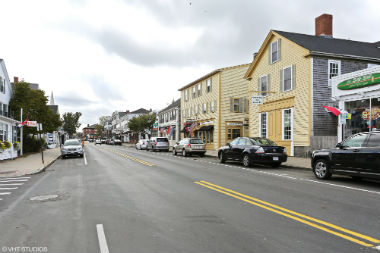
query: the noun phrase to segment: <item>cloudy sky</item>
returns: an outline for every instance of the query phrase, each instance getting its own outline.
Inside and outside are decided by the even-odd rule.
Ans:
[[[251,62],[253,53],[257,51],[270,29],[310,34],[314,34],[314,19],[321,14],[328,13],[333,15],[333,37],[372,42],[380,41],[380,0],[269,0],[265,1],[251,0],[42,0],[0,0],[0,22],[1,26],[0,45],[0,58],[4,59],[11,79],[16,76],[28,82],[38,83],[48,96],[53,90],[56,104],[60,105],[60,113],[82,111],[81,122],[93,124],[103,115],[110,115],[114,111],[135,110],[141,108],[161,109],[180,95],[177,89],[217,68]]]

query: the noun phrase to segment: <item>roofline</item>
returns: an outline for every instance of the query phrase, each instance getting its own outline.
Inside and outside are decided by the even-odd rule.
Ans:
[[[355,59],[367,61],[376,62],[380,63],[380,58],[362,57],[363,56],[350,55],[340,54],[328,53],[316,51],[310,51],[310,54],[305,57],[312,56],[326,56],[338,58]]]
[[[209,77],[214,75],[220,72],[231,69],[242,67],[249,65],[251,64],[249,63],[245,63],[247,64],[241,64],[228,67],[220,68],[213,71],[192,82],[183,87],[177,90],[180,91],[181,91],[192,86],[193,85],[208,78]]]

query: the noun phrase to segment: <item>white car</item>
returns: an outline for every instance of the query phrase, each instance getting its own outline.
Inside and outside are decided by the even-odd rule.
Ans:
[[[148,139],[140,139],[136,144],[136,149],[143,150],[141,149],[146,149],[147,147],[147,145]]]
[[[102,143],[100,139],[96,139],[95,144],[95,145],[100,144],[101,146]]]

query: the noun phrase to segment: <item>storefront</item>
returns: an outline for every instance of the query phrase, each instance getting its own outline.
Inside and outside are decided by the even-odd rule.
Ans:
[[[197,126],[194,129],[194,137],[201,138],[206,145],[206,149],[213,149],[214,147],[214,121],[212,120],[205,120],[207,121],[203,121],[197,122]]]
[[[231,142],[235,138],[244,136],[243,131],[243,122],[235,121],[231,122],[226,122],[225,129],[226,129],[225,133],[226,133],[225,139],[227,143]]]
[[[338,76],[332,79],[332,97],[339,102],[339,108],[342,113],[339,117],[338,132],[338,142],[349,136],[361,132],[366,132],[380,129],[380,65],[366,69]]]

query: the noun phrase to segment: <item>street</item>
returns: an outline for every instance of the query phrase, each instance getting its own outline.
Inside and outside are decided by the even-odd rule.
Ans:
[[[283,168],[274,169],[262,166],[255,166],[248,169],[236,163],[219,164],[215,158],[184,157],[162,152],[154,153],[123,146],[97,145],[86,143],[84,158],[59,159],[43,173],[18,179],[25,179],[16,189],[5,190],[10,194],[0,196],[0,243],[3,252],[9,252],[16,247],[33,247],[50,252],[376,252],[380,244],[380,186],[378,182],[364,180],[359,182],[346,177],[335,176],[329,181],[316,180],[311,171]],[[2,179],[1,188],[16,182],[11,179]]]

